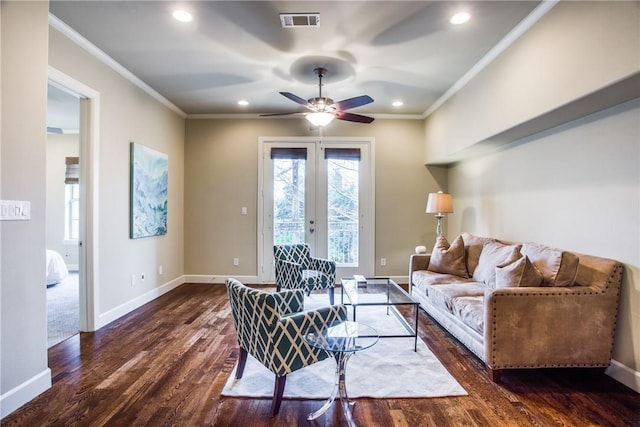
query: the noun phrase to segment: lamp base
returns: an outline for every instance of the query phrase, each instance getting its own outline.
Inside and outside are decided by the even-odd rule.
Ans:
[[[438,237],[441,236],[442,236],[442,226],[441,222],[444,215],[440,214],[435,215],[435,216],[437,219],[437,226],[436,233]]]

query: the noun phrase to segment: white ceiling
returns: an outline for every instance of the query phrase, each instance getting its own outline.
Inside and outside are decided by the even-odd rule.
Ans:
[[[322,94],[337,100],[368,94],[375,102],[350,111],[361,114],[380,115],[387,114],[422,115],[447,91],[541,2],[535,1],[279,1],[53,1],[49,2],[51,13],[104,52],[188,115],[211,114],[249,114],[301,111],[302,107],[277,93],[281,91],[291,92],[305,99],[317,96],[318,88],[313,69],[321,65],[328,69]],[[320,28],[282,29],[279,13],[320,12]],[[472,16],[468,23],[458,26],[448,23],[449,18],[458,10],[467,10]],[[177,22],[170,14],[179,6],[191,12],[194,18],[190,23]],[[403,107],[392,107],[393,100],[403,100]],[[242,98],[250,104],[241,108],[236,102]]]

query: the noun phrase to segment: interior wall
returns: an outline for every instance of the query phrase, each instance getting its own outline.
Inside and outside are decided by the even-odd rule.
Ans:
[[[510,141],[490,154],[468,158],[451,166],[448,172],[448,190],[453,194],[455,213],[450,215],[447,234],[452,238],[463,231],[515,241],[531,241],[588,254],[616,259],[625,264],[611,375],[634,388],[640,390],[640,275],[640,174],[640,113],[638,106],[639,87],[631,87],[626,99],[633,99],[610,108],[595,109],[591,102],[602,100],[587,95],[596,94],[613,105],[617,95],[607,90],[613,83],[640,75],[640,2],[560,2],[492,64],[426,120],[425,126],[427,162],[470,147],[478,147],[483,142],[518,126],[525,126],[546,115],[555,124],[528,137]],[[559,121],[552,113],[567,104],[577,104],[586,111],[596,112]]]
[[[449,170],[449,189],[454,197],[456,212],[450,215],[448,233],[452,238],[463,231],[514,241],[531,241],[582,253],[615,259],[625,264],[613,358],[635,372],[640,370],[640,99],[584,118],[520,141],[508,149],[458,164]]]
[[[184,274],[183,201],[184,177],[184,119],[137,87],[55,29],[50,28],[49,64],[56,69],[100,93],[100,126],[98,156],[98,207],[99,227],[94,237],[98,243],[98,308],[98,315],[106,322],[126,312],[131,305],[131,301],[140,300],[146,295],[157,295],[160,288],[181,278]],[[129,194],[130,142],[135,142],[167,154],[169,165],[168,204],[168,230],[166,235],[132,240],[129,236]],[[158,272],[161,265],[163,273]]]
[[[460,91],[427,119],[426,134],[426,163],[437,162],[459,154],[480,142],[492,143],[493,139],[499,139],[502,133],[523,125],[595,92],[640,72],[640,2],[612,1],[561,1],[528,31]],[[599,99],[584,99],[585,104],[608,101]],[[581,109],[590,109],[591,105],[582,105]],[[590,110],[596,111],[614,104]],[[636,84],[635,91],[640,91]]]
[[[218,281],[230,276],[257,276],[258,140],[260,136],[316,136],[318,131],[310,132],[304,119],[201,119],[187,120],[185,160],[185,215],[189,219],[185,224],[185,271],[191,275],[216,276]],[[369,125],[336,121],[324,129],[324,136],[357,137],[375,137],[376,221],[375,274],[385,276],[406,276],[408,259],[414,248],[435,236],[435,219],[424,213],[428,192],[437,190],[438,184],[421,161],[424,150],[422,120],[377,120]],[[238,254],[241,259],[240,266],[233,267],[231,253]],[[240,213],[243,206],[247,206],[249,215],[243,217]],[[387,267],[381,267],[379,260],[383,257],[387,258]]]
[[[66,168],[65,157],[79,157],[79,134],[47,134],[46,160],[46,248],[60,253],[69,269],[77,269],[79,256],[79,248],[77,243],[65,242],[65,185],[64,180]]]
[[[1,1],[0,5],[1,55],[1,123],[0,153],[1,165],[0,193],[3,200],[21,200],[30,202],[30,220],[0,222],[1,251],[0,256],[0,416],[4,416],[51,386],[51,373],[47,366],[45,243],[45,164],[46,143],[48,2],[13,2]]]

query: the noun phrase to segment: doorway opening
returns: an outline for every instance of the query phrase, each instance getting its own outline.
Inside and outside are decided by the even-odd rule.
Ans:
[[[80,332],[79,283],[80,265],[79,261],[80,225],[80,165],[79,161],[80,149],[80,100],[78,95],[50,83],[48,87],[47,104],[46,195],[47,300],[47,326],[48,348]]]
[[[97,226],[97,167],[99,108],[99,93],[56,69],[49,67],[47,122],[47,178],[46,215],[47,269],[49,270],[49,259],[55,260],[60,270],[56,272],[52,264],[52,280],[47,282],[48,347],[80,332],[95,330],[98,325],[96,317],[98,303],[96,290],[98,286],[95,265],[97,238],[94,231]]]

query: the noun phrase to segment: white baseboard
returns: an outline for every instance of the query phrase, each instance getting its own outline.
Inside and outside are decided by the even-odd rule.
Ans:
[[[613,359],[610,366],[606,369],[605,373],[617,381],[623,384],[637,392],[640,393],[640,372],[636,371],[621,363]]]
[[[99,315],[96,330],[108,324],[129,313],[145,304],[185,283],[185,276],[181,276],[176,278],[133,299],[117,307]]]
[[[250,284],[257,284],[258,282],[257,276],[225,275],[185,275],[184,278],[185,278],[184,283],[199,283],[220,284],[224,284],[227,278],[233,277],[243,283]]]
[[[8,415],[23,405],[27,403],[43,392],[50,388],[52,384],[51,370],[47,368],[28,380],[22,383],[0,396],[0,419]]]

